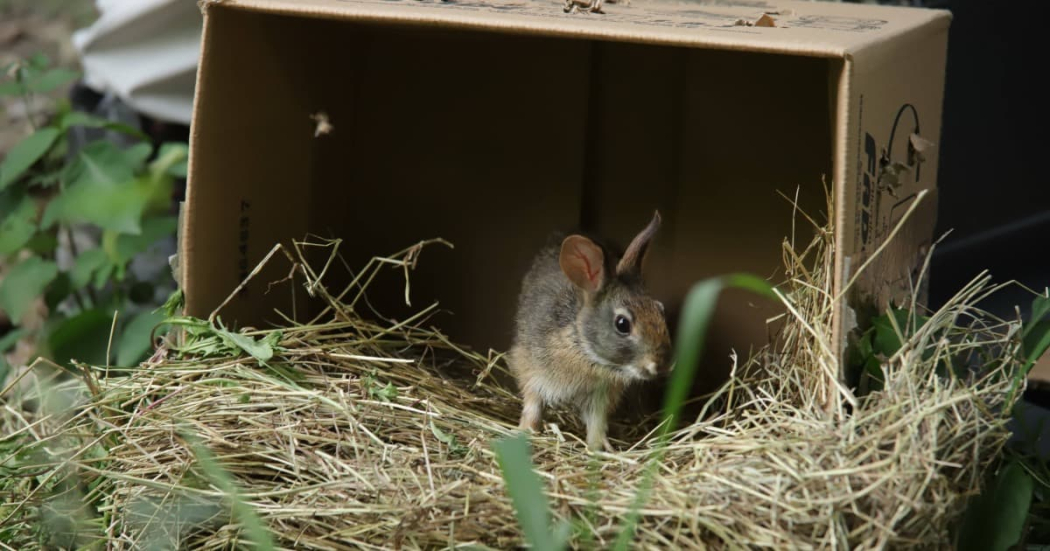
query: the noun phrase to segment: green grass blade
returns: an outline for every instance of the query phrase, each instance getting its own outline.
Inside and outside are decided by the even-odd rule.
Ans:
[[[563,549],[570,533],[563,527],[559,527],[557,536],[552,532],[550,524],[551,514],[549,504],[543,492],[541,479],[535,471],[531,459],[531,448],[525,433],[495,441],[493,447],[517,517],[527,542],[531,548],[541,550],[558,550]]]
[[[708,328],[720,294],[726,287],[742,288],[766,297],[777,298],[773,288],[766,280],[747,274],[734,274],[723,277],[705,280],[694,285],[686,297],[680,319],[676,345],[676,364],[665,394],[663,409],[663,424],[658,432],[656,451],[647,464],[630,510],[614,545],[614,550],[625,551],[630,548],[640,517],[640,511],[648,499],[656,469],[663,457],[669,434],[677,424],[678,418],[692,385],[696,370],[703,353]]]
[[[195,436],[187,432],[183,431],[182,435],[187,441],[208,479],[230,498],[232,502],[233,513],[243,526],[246,535],[255,545],[256,549],[263,551],[273,551],[275,547],[271,534],[264,523],[252,507],[242,498],[233,478],[218,462],[211,450],[199,442]]]

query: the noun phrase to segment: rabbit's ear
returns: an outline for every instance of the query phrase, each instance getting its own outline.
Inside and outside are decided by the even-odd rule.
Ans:
[[[631,272],[640,274],[643,261],[651,241],[661,224],[661,217],[658,211],[654,211],[654,216],[648,226],[637,235],[630,244],[618,264],[616,270],[618,274],[631,273]]]
[[[601,288],[605,280],[605,257],[602,249],[588,238],[578,235],[571,235],[563,240],[560,253],[559,263],[562,270],[575,285],[589,293],[595,293]]]

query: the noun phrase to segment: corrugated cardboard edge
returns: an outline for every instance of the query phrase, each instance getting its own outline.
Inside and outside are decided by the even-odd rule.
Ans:
[[[174,268],[179,288],[183,291],[186,312],[198,311],[194,290],[195,282],[188,275],[194,273],[191,269],[195,257],[189,248],[194,241],[193,237],[196,227],[194,223],[195,213],[191,207],[193,203],[191,199],[194,189],[193,182],[196,178],[197,168],[193,152],[197,149],[196,143],[199,139],[199,104],[207,90],[206,67],[209,62],[208,56],[210,27],[208,23],[209,6],[222,4],[224,0],[202,0],[198,3],[204,20],[202,26],[200,56],[195,83],[192,117],[190,128],[189,147],[190,153],[187,164],[187,181],[185,198],[180,207],[177,234],[177,251]]]
[[[842,58],[849,53],[849,49],[832,47],[825,44],[798,42],[781,42],[776,46],[754,44],[733,35],[723,36],[672,28],[656,29],[639,27],[639,32],[626,32],[623,26],[580,25],[568,20],[553,19],[541,20],[500,18],[495,16],[474,16],[458,13],[441,13],[437,10],[415,11],[410,8],[395,10],[380,10],[367,5],[348,3],[338,9],[325,6],[312,6],[302,5],[291,7],[262,0],[208,0],[209,5],[281,15],[426,27],[440,26],[445,29],[504,32],[521,35],[560,38],[601,40],[632,43],[768,53],[792,54],[801,56]]]
[[[761,36],[721,33],[716,27],[702,30],[677,27],[655,27],[642,24],[634,26],[610,21],[605,23],[593,16],[583,19],[467,13],[438,9],[422,9],[426,4],[420,3],[418,8],[410,3],[374,5],[350,2],[333,5],[288,2],[281,0],[204,0],[204,4],[280,15],[313,17],[348,21],[375,22],[413,26],[438,26],[449,29],[507,32],[516,34],[577,39],[590,39],[671,46],[788,54],[815,57],[841,58],[867,50],[875,49],[888,38],[884,32],[848,45],[822,41],[788,40],[769,40],[769,35]],[[910,10],[915,17],[889,36],[896,36],[929,32],[930,24],[950,20],[950,12],[942,9],[865,6],[866,15],[874,16],[892,10]],[[763,29],[775,33],[780,29]],[[561,5],[552,0],[552,6]]]
[[[832,322],[832,342],[837,347],[835,351],[836,357],[842,358],[847,346],[846,338],[848,332],[852,327],[845,327],[846,311],[849,307],[846,303],[843,290],[849,278],[847,260],[847,255],[843,252],[842,244],[846,243],[846,207],[847,199],[846,184],[850,167],[848,156],[851,133],[844,131],[849,127],[851,114],[854,108],[851,98],[852,89],[853,59],[847,55],[839,79],[836,103],[838,110],[836,114],[836,140],[834,146],[834,172],[832,193],[835,209],[834,232],[833,241],[835,247],[834,256],[835,262],[832,289],[834,297],[840,297],[841,305],[838,311],[834,312]],[[850,320],[856,325],[856,315],[851,315]]]

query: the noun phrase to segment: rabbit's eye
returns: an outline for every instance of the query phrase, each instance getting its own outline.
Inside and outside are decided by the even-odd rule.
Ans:
[[[631,322],[626,316],[622,315],[617,315],[614,321],[614,325],[616,329],[620,334],[625,335],[630,334],[631,328]]]

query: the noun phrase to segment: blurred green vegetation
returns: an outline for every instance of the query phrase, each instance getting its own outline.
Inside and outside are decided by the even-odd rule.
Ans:
[[[51,114],[25,114],[33,131],[7,151],[0,162],[0,262],[4,270],[0,282],[0,311],[12,326],[17,337],[35,343],[35,353],[65,365],[74,358],[88,364],[132,366],[142,361],[151,349],[150,334],[162,318],[157,289],[170,282],[171,274],[165,270],[151,280],[139,277],[128,265],[158,242],[173,237],[178,222],[171,212],[174,181],[185,176],[188,151],[185,143],[153,144],[136,129],[72,109],[63,99]],[[39,54],[0,68],[0,96],[26,97],[52,92],[80,77],[76,71],[54,66],[46,55]],[[75,128],[105,129],[134,139],[132,145],[124,147],[100,138],[76,150],[69,136]],[[0,344],[0,382],[10,370],[1,355],[17,344],[10,332]],[[84,249],[84,239],[97,241],[97,248]]]

